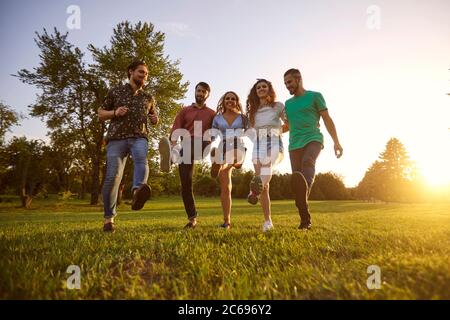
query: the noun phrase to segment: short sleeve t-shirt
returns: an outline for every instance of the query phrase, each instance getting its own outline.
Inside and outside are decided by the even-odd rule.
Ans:
[[[114,110],[121,106],[126,106],[129,110],[124,116],[111,119],[107,132],[106,139],[108,141],[113,140],[142,137],[148,139],[150,131],[149,115],[156,113],[153,97],[142,89],[140,89],[134,93],[131,85],[128,83],[123,85],[119,85],[109,90],[102,107],[105,110]]]
[[[258,131],[262,129],[276,129],[281,135],[282,122],[280,120],[284,118],[285,109],[283,103],[279,102],[275,102],[274,106],[265,105],[260,107],[255,114],[255,118],[254,127]]]
[[[323,145],[323,134],[321,133],[319,128],[320,112],[328,109],[321,93],[312,91],[305,91],[304,95],[300,96],[295,96],[286,101],[285,106],[286,114],[289,125],[289,151],[305,147],[309,143],[313,141],[319,142]]]

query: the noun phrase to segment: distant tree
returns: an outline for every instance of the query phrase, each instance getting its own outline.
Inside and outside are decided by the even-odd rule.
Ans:
[[[383,191],[387,186],[387,180],[385,176],[385,172],[383,169],[383,164],[379,161],[375,161],[369,168],[366,172],[362,180],[358,185],[356,189],[356,194],[359,199],[370,201],[376,198],[381,199]]]
[[[80,199],[84,199],[84,195],[87,191],[89,182],[86,178],[86,172],[89,172],[89,167],[84,158],[79,155],[83,153],[84,147],[80,142],[63,133],[59,134],[57,130],[51,134],[50,151],[50,160],[49,165],[54,178],[54,187],[56,192],[77,192]],[[75,189],[75,185],[80,187],[76,188]]]
[[[22,207],[29,208],[34,197],[44,188],[45,184],[48,180],[48,164],[49,158],[48,147],[40,140],[28,140],[24,137],[19,138],[14,137],[8,144],[4,150],[8,163],[6,175],[10,185],[15,187],[22,203]]]
[[[386,201],[406,201],[417,194],[413,189],[418,184],[417,179],[417,173],[414,164],[410,159],[404,146],[397,138],[392,138],[387,142],[385,150],[380,154],[378,162],[376,160],[367,171],[364,177],[357,187],[357,193],[358,197],[369,200],[376,199]]]
[[[345,200],[349,199],[349,194],[346,188],[342,177],[335,173],[331,172],[325,173],[320,173],[316,175],[314,184],[313,184],[310,196],[310,199],[315,200]]]
[[[209,175],[197,175],[195,180],[193,184],[193,188],[194,188],[196,194],[203,196],[209,197],[213,197],[218,196],[219,192],[220,192],[220,188],[217,180],[213,178]]]
[[[203,162],[195,163],[194,172],[193,187],[196,194],[203,196],[209,197],[218,196],[220,192],[220,187],[218,179],[212,178],[210,174],[210,166]]]
[[[233,188],[232,189],[232,197],[239,198],[246,198],[249,192],[249,188],[250,182],[254,176],[254,172],[250,171],[246,171],[242,169],[238,170],[233,170],[232,179]]]
[[[180,181],[177,169],[172,170],[168,173],[164,173],[160,171],[158,165],[153,165],[155,166],[150,166],[150,175],[153,177],[150,180],[152,191],[156,196],[159,195],[180,195],[181,188],[180,185]]]
[[[379,158],[388,177],[393,180],[402,180],[400,179],[412,180],[415,175],[415,170],[404,145],[396,138],[391,138],[388,142],[384,151],[380,154]]]
[[[275,172],[272,177],[270,184],[269,192],[270,194],[270,198],[274,200],[290,199],[294,198],[293,197],[291,182],[291,174],[282,174]],[[249,185],[248,184],[243,188],[247,189],[245,196],[247,196],[248,192]]]
[[[20,114],[15,111],[9,106],[0,101],[0,147],[4,142],[4,137],[7,131],[9,131],[12,126],[14,125],[18,125],[21,118],[23,118]]]
[[[9,131],[12,126],[19,124],[19,120],[23,117],[9,106],[0,101],[0,190],[4,190],[6,188],[6,184],[5,175],[8,164],[8,157],[5,151],[5,134]]]

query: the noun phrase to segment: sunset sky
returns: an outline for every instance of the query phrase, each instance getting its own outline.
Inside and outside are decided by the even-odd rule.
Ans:
[[[340,160],[334,157],[332,141],[323,124],[321,128],[326,137],[324,149],[318,160],[317,172],[333,171],[342,175],[347,186],[354,186],[360,181],[366,170],[383,150],[388,139],[395,136],[402,141],[428,182],[433,185],[450,184],[450,89],[450,0],[411,1],[359,1],[240,0],[220,1],[211,0],[183,1],[27,1],[19,0],[0,3],[0,36],[1,42],[0,77],[0,100],[26,115],[27,106],[34,102],[37,91],[11,75],[23,68],[31,69],[39,64],[39,51],[33,40],[35,31],[56,27],[62,31],[69,31],[69,40],[86,52],[87,45],[91,43],[97,46],[107,45],[115,25],[123,20],[150,22],[166,34],[165,52],[173,59],[180,59],[180,70],[191,84],[186,96],[181,102],[187,104],[193,101],[194,85],[200,81],[207,81],[213,90],[207,104],[214,109],[220,96],[228,90],[236,91],[244,103],[251,87],[257,78],[266,78],[273,82],[279,101],[283,102],[290,97],[283,83],[283,72],[294,66],[302,71],[305,89],[322,92],[335,123],[345,154]],[[7,136],[24,135],[31,138],[46,138],[46,129],[39,119],[27,118]],[[81,29],[67,30],[66,21],[69,15],[65,10],[71,5],[78,5],[81,10]],[[379,30],[369,23],[373,17],[373,11],[368,10],[371,6],[380,9]],[[288,153],[277,169],[281,172],[290,172]],[[249,156],[245,167],[251,168]],[[283,138],[287,147],[288,135]]]

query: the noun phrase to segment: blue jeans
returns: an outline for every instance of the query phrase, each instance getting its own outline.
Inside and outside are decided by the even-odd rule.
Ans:
[[[148,146],[148,141],[144,138],[127,138],[129,139],[113,140],[109,141],[107,145],[107,168],[102,192],[104,205],[104,218],[111,218],[116,216],[117,199],[119,187],[121,181],[128,156],[131,154],[133,160],[134,166],[133,183],[132,190],[139,187],[142,184],[146,184],[148,179],[149,172],[149,168],[147,160]]]

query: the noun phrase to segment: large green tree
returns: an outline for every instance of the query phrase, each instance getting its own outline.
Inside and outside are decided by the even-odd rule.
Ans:
[[[130,22],[126,21],[117,25],[113,32],[109,45],[100,48],[90,44],[89,48],[95,62],[92,66],[96,75],[111,87],[127,81],[127,67],[131,61],[137,59],[145,61],[149,68],[148,80],[145,89],[155,97],[160,118],[158,126],[151,126],[150,133],[151,143],[154,147],[162,136],[167,135],[175,117],[181,106],[177,101],[183,98],[190,82],[183,82],[183,76],[178,68],[179,60],[172,61],[169,56],[164,55],[164,48],[165,34],[156,30],[153,24],[139,22],[133,26]],[[160,176],[156,164],[156,148],[150,148],[149,153],[151,176]]]
[[[35,86],[40,90],[37,100],[31,107],[31,115],[45,119],[52,143],[57,143],[59,148],[53,148],[64,153],[59,164],[70,159],[70,154],[76,154],[76,165],[80,170],[84,185],[90,184],[91,204],[98,203],[101,184],[101,174],[104,170],[104,136],[106,128],[105,123],[98,121],[97,110],[102,104],[109,88],[127,80],[126,71],[127,66],[133,59],[144,59],[149,66],[149,79],[146,89],[157,99],[161,121],[151,133],[151,138],[153,145],[162,135],[166,134],[173,119],[180,106],[175,102],[184,96],[188,83],[182,83],[182,75],[178,69],[178,61],[171,62],[168,56],[164,56],[164,33],[154,31],[154,26],[149,23],[138,23],[134,25],[124,21],[114,28],[109,47],[98,48],[92,44],[88,47],[95,61],[89,66],[85,61],[83,52],[68,41],[68,33],[62,34],[56,28],[51,35],[44,29],[42,34],[36,33],[36,43],[40,50],[40,65],[32,70],[21,69],[17,74],[18,78],[25,83]],[[154,159],[153,147],[149,159]],[[62,146],[61,141],[70,142]]]
[[[50,131],[49,135],[52,141],[65,140],[71,148],[77,150],[77,158],[88,167],[83,174],[91,176],[91,203],[95,204],[98,200],[100,170],[101,142],[104,131],[104,125],[97,120],[96,110],[101,103],[104,94],[101,89],[101,84],[84,61],[84,55],[80,49],[71,44],[68,40],[68,34],[61,34],[56,28],[51,35],[44,29],[42,34],[36,33],[37,37],[35,41],[41,52],[39,66],[30,71],[25,69],[20,70],[17,75],[22,82],[35,86],[40,90],[37,101],[30,106],[30,114],[35,117],[39,117],[46,120],[47,127]]]

